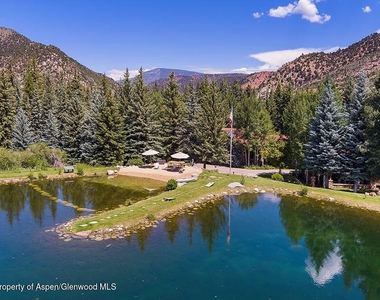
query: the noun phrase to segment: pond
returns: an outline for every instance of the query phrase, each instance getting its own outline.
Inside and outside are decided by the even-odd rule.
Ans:
[[[28,194],[24,185],[16,186],[0,186],[0,274],[0,297],[8,299],[269,299],[380,299],[380,217],[372,213],[350,210],[329,202],[321,203],[306,198],[280,197],[273,194],[248,194],[226,197],[189,213],[173,217],[153,228],[146,228],[125,239],[100,241],[72,240],[66,243],[58,238],[51,228],[81,214],[90,213],[46,199],[41,195]],[[82,182],[83,196],[99,192]],[[74,194],[73,190],[62,192],[62,184],[55,194],[64,198]],[[53,195],[52,182],[38,184]],[[94,198],[88,208],[97,207]]]

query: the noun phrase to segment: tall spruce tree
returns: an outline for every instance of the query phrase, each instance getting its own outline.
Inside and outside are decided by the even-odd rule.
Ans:
[[[96,120],[98,119],[99,111],[102,106],[102,98],[100,92],[97,88],[93,88],[90,93],[90,104],[84,115],[81,125],[80,134],[80,161],[89,164],[95,163],[96,150]]]
[[[95,136],[96,144],[96,153],[95,155],[97,163],[108,166],[122,163],[124,156],[124,120],[121,115],[119,105],[112,94],[108,81],[104,75],[101,81],[101,87],[102,105],[100,109],[96,123],[96,132]]]
[[[194,145],[194,151],[197,156],[204,163],[219,164],[228,163],[228,138],[226,133],[222,129],[226,126],[229,113],[228,105],[223,102],[219,92],[219,88],[216,82],[215,78],[213,78],[211,83],[208,82],[207,76],[198,86],[198,93],[200,101],[200,108],[199,113],[197,116],[198,127],[196,129],[197,144]]]
[[[63,99],[64,101],[65,108],[62,113],[61,124],[63,132],[62,137],[63,145],[63,149],[66,153],[71,161],[72,164],[79,160],[80,152],[80,133],[80,126],[82,122],[86,108],[86,96],[84,88],[81,84],[79,80],[79,74],[76,72],[73,79],[68,83],[66,90],[66,94]]]
[[[371,92],[368,97],[367,104],[365,108],[366,124],[367,128],[366,133],[366,147],[369,158],[367,162],[367,168],[366,172],[369,178],[373,181],[380,179],[380,72],[374,83],[374,88]]]
[[[348,116],[346,128],[342,143],[343,143],[342,156],[343,168],[343,176],[347,179],[354,181],[354,192],[357,192],[358,185],[360,181],[365,179],[365,168],[367,157],[365,150],[365,145],[366,139],[365,135],[366,127],[364,110],[366,98],[368,93],[368,81],[365,73],[361,73],[354,90],[351,100],[348,104],[347,109]]]
[[[184,122],[184,138],[182,146],[184,152],[194,159],[196,158],[194,152],[194,146],[197,142],[195,133],[196,129],[199,125],[196,117],[199,113],[200,108],[199,99],[193,80],[191,80],[189,84],[185,87],[184,96],[185,107]]]
[[[17,110],[17,102],[16,91],[12,83],[12,75],[9,71],[9,69],[5,70],[1,70],[0,75],[0,147],[10,148],[12,141],[12,132],[16,114]]]
[[[15,123],[13,127],[12,138],[12,148],[18,150],[23,150],[27,149],[29,145],[33,144],[35,140],[33,133],[30,127],[30,122],[27,116],[21,107],[19,109],[17,113],[17,114]]]
[[[184,117],[185,105],[179,87],[179,85],[176,81],[174,71],[168,76],[168,81],[163,91],[163,110],[161,122],[162,122],[162,132],[164,152],[166,157],[170,157],[168,156],[184,149],[185,140],[184,139],[185,130],[184,123]]]
[[[142,67],[132,84],[131,91],[131,100],[128,106],[128,124],[126,134],[126,161],[132,158],[140,158],[143,152],[150,149],[154,149],[159,152],[163,153],[162,145],[160,135],[161,128],[157,117],[159,113],[159,110],[152,99],[152,93],[150,88],[144,84],[143,73]]]
[[[330,82],[327,82],[326,87],[321,96],[320,103],[315,112],[308,135],[308,142],[304,147],[304,151],[305,155],[304,160],[304,167],[315,173],[323,175],[323,187],[328,188],[328,180],[331,175],[335,173],[339,173],[342,169],[341,151],[342,147],[341,139],[344,131],[343,122],[344,114],[337,103],[335,94],[333,90]]]

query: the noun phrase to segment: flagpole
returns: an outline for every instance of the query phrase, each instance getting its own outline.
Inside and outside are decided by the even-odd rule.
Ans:
[[[233,119],[233,106],[231,107],[230,118],[230,163],[229,174],[231,174],[232,160],[232,139],[233,131],[232,133]]]

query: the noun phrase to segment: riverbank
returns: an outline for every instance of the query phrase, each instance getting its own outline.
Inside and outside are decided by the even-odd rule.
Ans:
[[[267,192],[282,195],[297,195],[304,186],[282,182],[260,177],[256,178],[243,177],[239,175],[231,175],[221,174],[215,171],[204,170],[199,176],[197,181],[189,183],[174,190],[165,192],[159,195],[128,206],[121,207],[110,211],[106,211],[89,217],[80,218],[61,225],[56,229],[61,238],[69,240],[73,237],[101,240],[109,238],[121,238],[130,235],[138,229],[143,230],[148,227],[154,226],[159,222],[164,222],[174,214],[190,213],[210,201],[216,201],[229,194],[252,193],[262,193]],[[351,208],[375,211],[380,213],[380,197],[369,197],[362,194],[308,187],[307,197],[320,201],[333,201]],[[244,186],[237,188],[229,188],[228,183],[244,181]],[[211,182],[215,183],[210,187],[205,186]],[[164,202],[165,198],[173,200]]]

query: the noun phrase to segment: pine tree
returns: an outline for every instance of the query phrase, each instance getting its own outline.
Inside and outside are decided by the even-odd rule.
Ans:
[[[126,160],[133,158],[139,158],[143,152],[150,149],[154,149],[159,152],[163,153],[162,145],[160,136],[161,128],[157,117],[159,113],[159,111],[152,99],[152,95],[151,90],[148,86],[144,85],[143,74],[142,68],[140,68],[139,73],[133,82],[131,89],[131,101],[128,107],[128,121],[129,123],[127,127],[126,138]]]
[[[102,106],[102,98],[98,89],[94,88],[90,94],[90,104],[88,110],[85,111],[84,117],[80,126],[80,155],[79,159],[83,162],[89,164],[95,163],[96,150],[96,120],[98,119],[99,111]]]
[[[219,92],[219,88],[214,77],[210,85],[207,77],[198,87],[198,94],[200,98],[200,110],[197,116],[198,127],[196,129],[197,144],[194,145],[194,151],[197,156],[204,163],[209,163],[216,164],[228,162],[228,141],[227,134],[221,129],[227,125],[228,113],[228,109],[227,104],[222,101]]]
[[[360,181],[365,179],[365,167],[367,159],[367,156],[365,152],[365,134],[366,128],[364,111],[365,103],[369,88],[368,87],[368,82],[365,73],[361,73],[360,77],[354,89],[352,98],[347,107],[348,117],[345,134],[343,140],[343,149],[342,154],[344,170],[343,171],[345,178],[354,181],[354,192],[357,192],[358,185]]]
[[[189,84],[185,87],[184,96],[185,107],[184,122],[183,124],[184,128],[184,138],[182,146],[184,152],[188,154],[189,156],[194,158],[194,146],[196,143],[196,134],[195,136],[196,129],[199,125],[196,117],[199,113],[200,108],[199,99],[194,85],[194,81],[192,79]]]
[[[76,73],[73,79],[69,83],[66,91],[66,95],[63,97],[65,108],[62,113],[61,121],[63,134],[62,135],[63,149],[71,160],[71,163],[74,163],[79,160],[80,152],[80,126],[82,122],[86,108],[86,101],[85,92],[83,87],[79,81],[79,75]]]
[[[321,96],[320,103],[316,110],[308,135],[308,143],[304,145],[304,150],[305,154],[304,161],[304,167],[316,173],[322,173],[323,177],[323,186],[327,189],[328,183],[327,181],[333,173],[338,173],[342,170],[341,151],[342,147],[341,143],[341,139],[343,132],[342,122],[344,115],[337,103],[335,95],[330,82],[328,82],[324,91]]]
[[[95,155],[97,163],[108,166],[122,163],[124,156],[124,120],[121,115],[119,106],[112,94],[107,80],[105,76],[103,76],[101,82],[101,87],[102,105],[100,109],[96,123],[96,135],[95,133],[96,153]]]
[[[366,172],[368,177],[372,180],[376,180],[380,179],[380,72],[378,76],[375,80],[374,84],[374,88],[371,92],[368,97],[367,104],[365,108],[365,118],[367,130],[366,131],[366,145],[367,153],[369,158],[366,164],[367,168]]]
[[[59,126],[59,122],[55,114],[52,110],[49,110],[47,114],[46,127],[44,133],[44,140],[46,144],[50,147],[55,148],[59,148],[60,136]]]
[[[17,110],[17,104],[16,91],[11,82],[12,74],[9,73],[9,70],[2,70],[0,73],[0,147],[10,148],[12,140],[12,131],[14,123]]]
[[[169,75],[167,84],[163,91],[163,110],[161,124],[162,122],[162,130],[164,153],[167,158],[170,154],[174,154],[175,152],[182,151],[184,147],[184,115],[185,105],[178,85],[175,78],[174,71]]]
[[[30,127],[30,122],[27,116],[24,112],[22,108],[20,108],[17,113],[16,120],[13,128],[12,137],[12,148],[14,149],[21,150],[25,150],[30,145],[34,143],[34,137]]]

